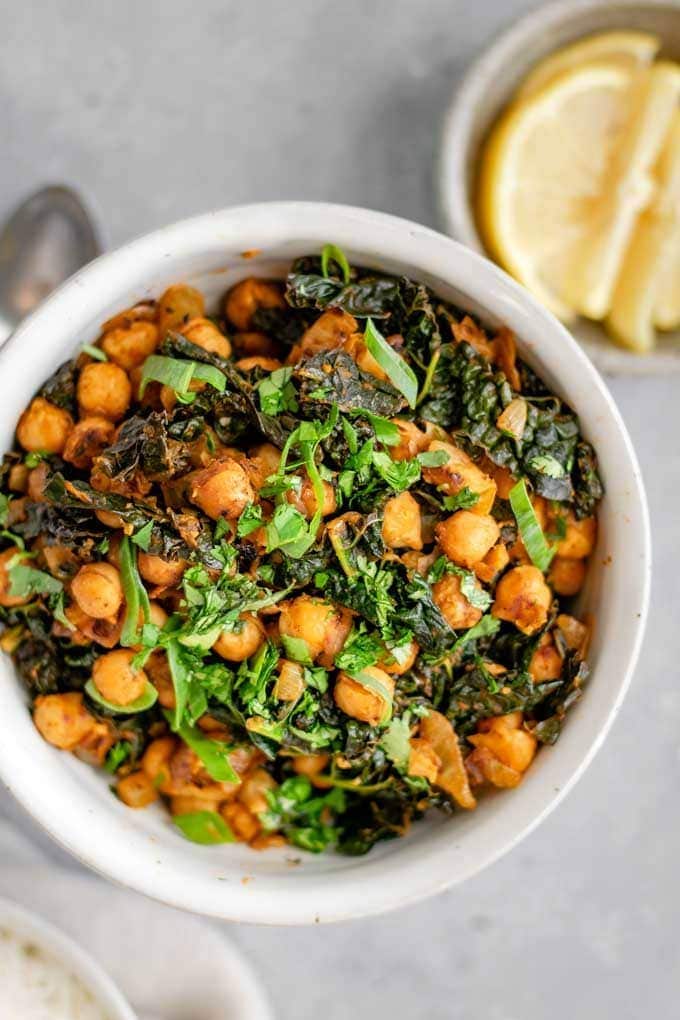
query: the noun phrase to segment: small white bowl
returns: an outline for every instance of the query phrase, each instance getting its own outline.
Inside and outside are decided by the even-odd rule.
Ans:
[[[136,1016],[111,979],[93,958],[86,953],[79,945],[41,917],[6,899],[0,899],[0,929],[6,929],[28,943],[36,946],[61,964],[66,972],[76,977],[100,1007],[109,1020],[136,1020]]]
[[[532,12],[499,36],[470,67],[456,91],[445,118],[437,171],[437,186],[444,229],[455,238],[474,250],[486,254],[476,226],[472,199],[479,151],[491,127],[531,68],[546,55],[573,41],[596,32],[627,28],[655,32],[662,40],[661,56],[680,60],[680,0],[614,0],[559,0]],[[603,371],[614,374],[645,375],[680,372],[680,331],[659,334],[658,347],[647,355],[637,355],[617,345],[609,338],[600,324],[580,318],[571,331],[597,366]]]
[[[600,509],[601,534],[582,605],[597,619],[591,657],[592,680],[555,746],[543,749],[519,789],[484,798],[476,811],[416,823],[407,838],[381,844],[364,858],[303,854],[293,848],[257,853],[242,845],[199,847],[182,839],[160,807],[133,812],[110,794],[106,776],[44,742],[32,724],[11,660],[0,660],[0,774],[8,788],[53,837],[84,862],[113,879],[175,906],[232,920],[289,924],[347,919],[405,905],[468,878],[509,849],[541,821],[580,776],[602,742],[625,694],[639,650],[649,600],[650,538],[646,503],[639,468],[622,420],[599,375],[566,330],[525,291],[485,259],[440,234],[404,220],[365,210],[324,204],[291,202],[253,205],[208,214],[159,230],[93,262],[56,292],[20,328],[0,355],[0,449],[10,448],[18,416],[45,377],[84,343],[96,338],[102,321],[140,299],[160,293],[169,283],[186,280],[203,289],[212,303],[236,280],[249,275],[283,275],[293,257],[318,250],[329,240],[341,246],[352,262],[423,280],[445,298],[483,317],[491,326],[504,323],[516,333],[521,354],[580,414],[584,433],[597,447],[607,493]]]

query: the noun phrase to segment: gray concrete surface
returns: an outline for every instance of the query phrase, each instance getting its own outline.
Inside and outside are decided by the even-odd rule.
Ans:
[[[0,45],[0,214],[43,182],[64,180],[81,187],[99,211],[112,244],[194,212],[233,203],[279,197],[326,199],[370,206],[436,225],[432,169],[440,121],[450,93],[467,62],[505,24],[533,5],[525,0],[344,0],[296,0],[288,5],[270,0],[120,0],[105,4],[84,0],[0,1],[3,29]],[[427,903],[383,918],[321,930],[231,929],[231,934],[255,959],[283,1020],[370,1018],[449,1020],[637,1020],[648,1015],[677,1016],[680,943],[676,935],[679,908],[678,741],[680,714],[677,559],[680,483],[678,379],[611,380],[611,387],[628,424],[646,475],[653,519],[656,565],[650,626],[634,686],[606,746],[577,788],[543,826],[508,857],[464,886]]]

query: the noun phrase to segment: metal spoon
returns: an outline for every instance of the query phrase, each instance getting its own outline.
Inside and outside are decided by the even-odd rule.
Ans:
[[[22,319],[38,305],[48,294],[77,270],[101,252],[100,238],[89,214],[75,192],[65,186],[49,186],[40,190],[19,205],[0,233],[0,346],[4,343]]]

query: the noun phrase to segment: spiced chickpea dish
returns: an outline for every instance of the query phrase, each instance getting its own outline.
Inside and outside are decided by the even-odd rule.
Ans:
[[[200,844],[244,841],[258,849],[291,844],[304,850],[363,854],[379,840],[400,836],[429,809],[470,811],[493,788],[517,787],[543,744],[553,743],[584,685],[589,628],[573,608],[596,540],[596,512],[602,493],[594,450],[581,435],[576,414],[517,356],[514,336],[505,328],[490,331],[416,281],[349,265],[341,249],[328,244],[321,254],[295,260],[285,281],[249,278],[235,284],[210,316],[200,291],[182,282],[120,313],[45,382],[17,422],[15,448],[4,456],[1,481],[0,640],[27,688],[33,720],[45,741],[109,772],[116,797],[133,809],[161,801],[181,835]]]

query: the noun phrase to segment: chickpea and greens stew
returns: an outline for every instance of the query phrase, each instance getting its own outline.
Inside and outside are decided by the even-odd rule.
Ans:
[[[183,836],[202,845],[242,840],[256,849],[291,844],[305,850],[363,854],[379,840],[402,835],[428,808],[473,810],[484,788],[518,786],[541,744],[553,743],[585,680],[589,626],[571,614],[596,537],[596,509],[602,494],[594,451],[581,435],[576,415],[517,357],[514,336],[503,328],[492,334],[420,283],[349,265],[342,251],[329,244],[321,255],[296,259],[285,282],[251,278],[232,286],[216,316],[207,318],[203,295],[182,282],[105,322],[100,336],[47,380],[18,421],[15,446],[1,468],[0,639],[29,691],[35,725],[46,741],[112,773],[119,800],[136,809],[162,799]]]

